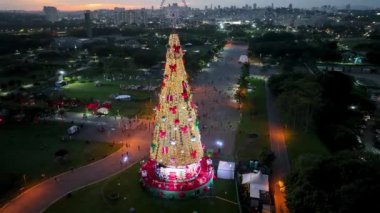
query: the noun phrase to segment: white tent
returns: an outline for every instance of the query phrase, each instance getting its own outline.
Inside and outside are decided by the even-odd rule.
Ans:
[[[114,98],[117,100],[130,100],[131,98],[131,96],[129,95],[119,95]]]
[[[263,174],[260,172],[256,173],[253,173],[243,174],[242,180],[242,184],[249,183],[250,185],[250,197],[253,198],[260,198],[260,191],[269,191],[269,179],[268,175]]]
[[[234,179],[235,163],[236,162],[219,161],[219,163],[217,173],[217,177],[223,179]]]
[[[98,114],[107,115],[108,115],[109,111],[107,108],[103,107],[101,109],[100,107],[97,111]]]
[[[249,61],[248,56],[246,55],[241,55],[239,59],[239,63],[248,63]]]

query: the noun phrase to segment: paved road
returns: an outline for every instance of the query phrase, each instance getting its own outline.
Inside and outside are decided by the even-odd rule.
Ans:
[[[285,194],[279,190],[277,183],[279,180],[283,180],[290,171],[290,166],[289,162],[287,149],[285,141],[284,132],[283,126],[281,121],[281,117],[274,102],[274,99],[269,89],[266,84],[266,100],[268,119],[269,130],[271,150],[273,151],[276,157],[273,163],[273,173],[271,176],[271,186],[274,192],[274,196],[275,208],[277,213],[285,213],[289,211],[286,205]],[[258,64],[251,65],[251,74],[259,75],[265,77],[265,79],[279,72],[277,67],[272,67],[263,71],[262,66]]]
[[[216,62],[211,63],[210,68],[203,69],[205,70],[197,75],[195,79],[191,82],[194,93],[194,100],[197,104],[198,108],[198,114],[200,118],[200,122],[202,141],[207,147],[217,151],[219,147],[216,143],[219,139],[222,143],[220,158],[221,157],[233,160],[234,156],[234,145],[236,132],[240,119],[240,114],[237,103],[234,100],[234,92],[232,89],[236,84],[240,75],[240,70],[241,64],[237,63],[240,55],[245,54],[247,50],[247,46],[241,45],[226,45],[220,59]]]
[[[276,185],[279,180],[283,180],[289,172],[290,168],[287,150],[285,141],[283,125],[281,123],[280,117],[278,112],[275,106],[273,101],[273,97],[268,87],[266,87],[267,101],[268,124],[269,126],[270,139],[271,149],[274,153],[276,157],[273,163],[273,173],[271,178],[272,182],[271,183],[274,190],[274,196],[275,206],[276,212],[280,213],[284,212],[289,212],[286,205],[285,194],[278,189],[280,188]]]
[[[120,150],[101,160],[59,175],[49,179],[33,187],[11,201],[2,208],[0,212],[5,213],[38,213],[43,211],[53,203],[64,196],[71,192],[88,185],[97,182],[124,170],[131,164],[145,157],[149,152],[151,137],[151,131],[147,128],[138,128],[130,131],[130,137],[124,137],[122,141],[126,140],[130,147],[123,146]],[[128,151],[128,162],[123,162],[122,160]],[[143,124],[147,125],[146,120]],[[138,150],[138,146],[140,146],[140,150]]]

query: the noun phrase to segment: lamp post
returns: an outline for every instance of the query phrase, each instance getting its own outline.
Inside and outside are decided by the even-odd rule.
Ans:
[[[223,142],[221,140],[217,140],[216,143],[216,144],[218,148],[218,153],[221,153],[221,149],[223,145]]]

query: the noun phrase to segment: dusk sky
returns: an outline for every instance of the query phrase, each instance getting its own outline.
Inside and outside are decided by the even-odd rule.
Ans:
[[[128,8],[149,8],[153,5],[157,8],[162,0],[0,0],[0,10],[42,10],[43,5],[55,6],[60,10],[79,10],[88,9],[92,10],[96,9],[105,8],[123,7]],[[320,6],[326,4],[341,6],[348,4],[355,5],[376,7],[380,7],[380,0],[187,0],[187,3],[193,7],[199,7],[203,8],[206,4],[215,6],[219,5],[224,6],[229,6],[233,5],[240,6],[247,4],[251,5],[256,2],[259,7],[268,6],[273,2],[275,6],[287,6],[292,2],[294,7],[308,8],[315,6]],[[182,0],[168,0],[167,3],[180,2]]]

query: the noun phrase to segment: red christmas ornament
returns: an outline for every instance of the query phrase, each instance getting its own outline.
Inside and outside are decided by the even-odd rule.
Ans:
[[[173,101],[173,96],[172,95],[168,95],[167,98],[168,103],[169,101]]]
[[[166,131],[162,130],[160,130],[159,133],[160,138],[164,138],[166,135]]]
[[[175,125],[179,125],[180,122],[179,119],[175,119],[174,122]]]
[[[169,111],[170,110],[172,114],[176,114],[177,110],[177,106],[171,106],[173,107],[169,107]]]
[[[175,53],[179,53],[181,46],[179,45],[173,45],[173,48]]]
[[[191,156],[192,158],[196,158],[197,154],[197,152],[198,151],[195,150],[191,151]]]
[[[182,94],[181,92],[182,97],[186,100],[189,98],[187,92],[185,91],[184,90]]]
[[[166,146],[162,147],[162,152],[163,154],[167,154],[168,152],[168,148],[169,147]]]
[[[183,134],[189,133],[188,132],[188,126],[186,125],[182,127],[181,126],[181,130]]]
[[[171,64],[173,65],[169,65],[169,67],[171,71],[171,72],[175,72],[176,70],[176,66],[177,68],[176,64]]]

